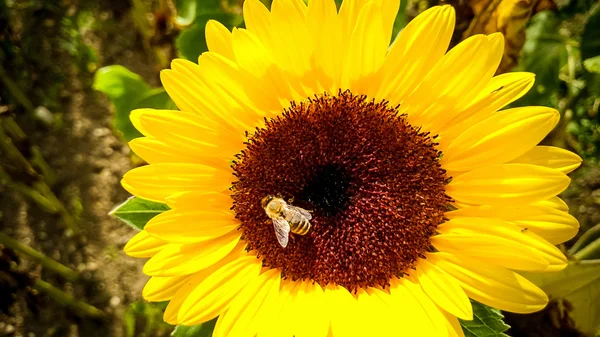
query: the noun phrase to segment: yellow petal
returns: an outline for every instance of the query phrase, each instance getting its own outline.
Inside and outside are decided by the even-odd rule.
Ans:
[[[445,311],[442,311],[442,314],[446,317],[447,321],[447,325],[449,337],[465,337],[465,335],[462,327],[457,317]]]
[[[247,71],[258,80],[262,87],[264,92],[270,93],[278,98],[282,100],[294,100],[295,97],[291,91],[290,87],[290,83],[286,82],[282,73],[275,63],[272,56],[261,41],[252,33],[244,29],[235,29],[233,32],[233,47],[237,62],[241,68]]]
[[[252,321],[259,311],[268,294],[275,289],[279,289],[280,283],[280,272],[274,269],[270,269],[255,278],[244,288],[240,292],[233,300],[225,313],[219,317],[213,333],[214,337],[252,337],[256,335],[256,330],[249,329],[252,325]]]
[[[487,44],[483,42],[482,49],[486,49],[487,53],[483,53],[476,58],[480,61],[471,63],[468,67],[469,76],[465,76],[464,81],[471,81],[470,85],[466,86],[468,94],[462,96],[458,96],[454,102],[445,102],[447,96],[441,96],[441,107],[437,109],[437,114],[434,109],[417,119],[423,124],[423,127],[437,135],[451,125],[450,121],[456,116],[461,114],[462,109],[472,104],[473,99],[477,97],[477,93],[486,90],[486,85],[492,78],[498,67],[502,58],[504,46],[504,39],[501,33],[495,33],[485,37],[487,40]],[[450,73],[445,76],[451,76],[452,68],[453,64],[450,64]],[[441,58],[440,63],[444,62],[446,58]]]
[[[269,45],[271,42],[271,16],[269,11],[261,1],[257,0],[246,0],[243,4],[243,12],[246,29],[254,34],[265,44]]]
[[[328,310],[331,316],[331,335],[338,337],[355,337],[360,324],[363,324],[357,310],[357,300],[343,287],[329,284],[325,289],[326,304],[328,305]]]
[[[375,2],[370,2],[361,9],[356,26],[351,36],[349,46],[347,67],[345,73],[349,79],[353,93],[358,94],[364,93],[364,87],[369,86],[373,86],[368,79],[361,79],[377,72],[383,62],[389,42],[385,38],[383,21],[381,7]]]
[[[359,14],[363,7],[371,1],[367,0],[348,0],[342,2],[339,12],[340,24],[342,27],[343,32],[343,36],[347,39],[351,35],[354,30]]]
[[[226,235],[196,244],[170,245],[155,255],[148,261],[144,267],[144,273],[151,276],[170,276],[185,275],[193,273],[209,267],[227,256],[234,251],[240,239],[240,234],[237,230]]]
[[[550,198],[564,191],[571,180],[567,176],[559,171],[538,166],[522,164],[502,164],[479,168],[457,176],[446,186],[446,193],[456,201],[476,205],[486,204],[499,205],[510,205],[530,203]]]
[[[208,276],[196,285],[194,289],[189,294],[182,305],[178,315],[178,319],[182,324],[189,325],[196,325],[207,321],[215,317],[230,305],[231,300],[250,282],[257,278],[261,265],[255,256],[247,256],[235,260],[223,266]]]
[[[408,121],[414,126],[423,126],[436,134],[440,131],[432,127],[435,120],[448,120],[452,111],[456,111],[470,102],[483,85],[488,82],[491,77],[487,79],[485,69],[489,66],[488,60],[492,51],[487,37],[483,35],[476,35],[468,38],[453,48],[445,55],[439,61],[425,77],[418,87],[403,101],[399,111],[408,114]],[[440,78],[445,78],[441,82]]]
[[[164,248],[168,246],[168,242],[155,238],[145,231],[141,231],[130,239],[124,248],[125,253],[130,256],[134,257],[143,258],[151,257],[158,253]]]
[[[540,271],[544,271],[549,265],[548,261],[544,259],[542,253],[528,247],[523,247],[519,246],[519,242],[515,242],[504,238],[485,234],[468,232],[464,233],[444,232],[441,234],[432,237],[432,244],[438,251],[452,253],[461,256],[477,257],[480,261],[493,264],[507,268],[519,270]]]
[[[222,158],[208,157],[197,153],[183,152],[178,149],[164,143],[156,139],[147,137],[141,137],[132,140],[128,144],[133,152],[149,164],[166,163],[196,163],[200,164],[208,162],[210,166],[217,167],[224,167],[229,165],[228,158]]]
[[[274,322],[282,323],[277,317],[281,311],[282,306],[279,301],[281,298],[280,294],[284,286],[285,281],[281,279],[281,274],[276,274],[280,281],[274,280],[273,286],[267,294],[259,310],[254,317],[248,330],[254,332],[256,336],[261,336],[267,326],[280,326]],[[279,333],[274,336],[279,336],[283,335],[283,331],[276,329]]]
[[[148,301],[155,302],[159,302],[169,300],[173,297],[186,281],[190,280],[195,275],[185,275],[183,276],[161,277],[154,276],[150,278],[144,287],[142,293],[143,298]]]
[[[394,105],[399,103],[418,86],[425,76],[444,54],[447,49],[454,30],[455,16],[454,10],[450,5],[432,7],[416,17],[400,32],[387,53],[383,66],[384,78],[375,97],[387,98]]]
[[[323,289],[317,284],[310,281],[300,281],[301,283],[294,295],[293,300],[293,308],[292,317],[304,317],[305,321],[311,324],[304,324],[300,323],[295,325],[294,336],[299,337],[326,337],[329,331],[329,314],[325,308],[324,295]]]
[[[203,165],[178,163],[174,164],[168,163],[160,163],[139,167],[131,170],[125,174],[121,183],[126,190],[135,195],[150,200],[160,202],[164,202],[166,197],[178,193],[189,191],[205,192],[218,191],[222,191],[228,189],[234,179],[230,172]]]
[[[194,288],[207,276],[203,273],[194,273],[190,278],[186,280],[172,298],[166,308],[163,317],[164,321],[170,324],[175,325],[180,323],[178,317],[178,313],[182,305]]]
[[[517,72],[504,74],[493,77],[469,106],[456,113],[453,118],[444,129],[440,131],[440,148],[443,152],[450,142],[472,126],[484,120],[492,115],[492,113],[521,97],[533,86],[535,75],[531,73]]]
[[[531,270],[549,271],[563,269],[567,265],[566,257],[559,249],[531,231],[523,229],[515,225],[502,220],[485,218],[468,218],[455,218],[438,226],[438,233],[447,234],[452,238],[447,238],[443,250],[454,253],[471,255],[487,261],[513,269],[528,270],[523,266],[517,265],[520,259],[524,264],[526,260],[536,258],[545,260],[548,266],[538,270],[532,265]],[[439,241],[435,241],[434,245],[439,245]]]
[[[533,203],[532,204],[532,205],[537,206],[542,206],[551,207],[561,211],[568,212],[569,210],[569,206],[561,199],[557,196],[552,197],[547,200],[544,200]]]
[[[281,113],[282,107],[276,95],[265,95],[265,90],[271,90],[261,80],[254,77],[241,69],[238,64],[218,54],[210,52],[205,52],[199,57],[198,64],[198,68],[201,69],[199,76],[214,92],[218,92],[220,96],[228,101],[228,105],[231,110],[225,117],[230,114],[240,120],[241,125],[251,125],[262,122],[263,117],[267,115],[265,112],[272,112]],[[253,126],[246,129],[253,129]]]
[[[446,217],[450,219],[461,217],[496,218],[510,222],[522,228],[522,230],[528,230],[541,236],[553,244],[558,244],[568,240],[577,234],[579,227],[579,223],[575,218],[566,212],[549,206],[527,205],[513,205],[511,206],[487,205],[462,208],[458,210],[446,213]]]
[[[217,121],[194,114],[178,111],[143,109],[140,115],[140,123],[149,135],[159,140],[181,152],[205,156],[224,157],[232,158],[243,147],[244,137],[243,133],[237,134],[224,127]]]
[[[424,259],[420,259],[416,268],[416,276],[420,285],[427,296],[443,309],[456,316],[466,320],[472,320],[473,316],[473,311],[469,299],[460,286],[454,279],[431,263]]]
[[[233,53],[231,32],[222,24],[215,20],[209,20],[206,25],[205,31],[206,37],[206,41],[209,51],[217,53],[231,60],[236,59]]]
[[[383,21],[383,25],[385,34],[385,38],[386,44],[390,45],[390,41],[392,37],[392,32],[394,23],[398,12],[400,7],[400,0],[382,0],[381,3],[381,10]]]
[[[551,146],[536,146],[519,157],[512,160],[513,163],[520,163],[536,165],[556,169],[566,174],[570,173],[581,165],[582,159],[576,154],[570,151]]]
[[[166,202],[169,207],[173,209],[194,210],[202,209],[207,210],[228,210],[232,207],[231,191],[227,190],[222,192],[209,192],[205,193],[189,192],[185,192],[174,194],[166,198]]]
[[[186,99],[201,105],[195,112],[217,122],[221,129],[213,128],[222,132],[227,128],[234,134],[233,138],[237,138],[244,131],[252,128],[256,123],[260,115],[254,108],[254,102],[247,99],[247,93],[240,94],[241,88],[248,86],[248,77],[240,73],[239,68],[232,66],[232,62],[216,53],[206,53],[199,56],[199,65],[183,59],[176,59],[171,62],[172,73],[168,72],[164,75],[171,78],[186,86],[187,92],[181,94],[187,95]],[[214,75],[228,73],[227,77],[218,77]],[[231,85],[234,78],[239,84]],[[207,62],[206,58],[213,61],[220,60],[217,62]],[[210,67],[205,64],[211,63]]]
[[[276,302],[271,311],[272,316],[265,318],[269,320],[269,324],[261,326],[258,331],[257,336],[262,337],[270,337],[293,336],[299,321],[293,314],[295,309],[294,304],[294,298],[300,285],[302,285],[302,281],[292,281],[289,279],[281,281],[281,286],[276,298]]]
[[[385,318],[391,318],[384,314],[390,309],[388,308],[377,295],[370,295],[365,289],[359,288],[357,291],[355,296],[356,300],[356,309],[359,316],[364,322],[370,322],[370,324],[360,324],[356,326],[355,336],[362,336],[371,334],[375,336],[384,336],[388,334],[390,329],[389,327],[390,323],[389,319],[386,323]]]
[[[333,80],[339,78],[339,73],[341,69],[341,58],[339,45],[341,32],[338,24],[337,11],[334,1],[328,0],[311,0],[308,4],[306,19],[306,23],[309,35],[312,41],[314,51],[315,65],[320,74],[319,79],[322,85],[330,91],[334,93],[336,85]]]
[[[171,210],[164,212],[153,218],[146,224],[145,230],[152,235],[160,239],[171,242],[180,243],[193,243],[207,241],[222,236],[235,230],[240,224],[233,213],[228,209],[202,209],[197,210]]]
[[[302,3],[303,11],[295,10],[299,7],[295,0],[278,0],[273,2],[271,9],[271,36],[273,40],[273,47],[270,52],[275,56],[276,62],[282,69],[296,76],[303,76],[310,68],[310,59],[312,55],[313,46],[305,23],[303,14],[306,10],[306,6]]]
[[[409,322],[413,322],[415,326],[414,329],[422,333],[423,336],[447,336],[447,331],[445,319],[441,313],[441,311],[423,291],[421,287],[413,281],[408,279],[406,276],[401,279],[391,279],[390,291],[392,302],[397,308],[404,303],[403,314],[409,318]],[[422,335],[420,334],[409,334],[412,335]]]
[[[556,125],[560,117],[559,112],[551,108],[539,107],[528,107],[507,110],[492,116],[469,129],[453,140],[445,151],[440,162],[444,168],[450,171],[466,171],[483,166],[505,163],[522,155],[541,141]]]
[[[541,310],[547,305],[548,298],[544,292],[528,280],[514,272],[494,265],[479,262],[475,259],[460,257],[447,253],[438,252],[427,255],[427,259],[437,259],[436,265],[456,279],[461,285],[469,297],[484,304],[506,311],[518,313],[529,313]]]

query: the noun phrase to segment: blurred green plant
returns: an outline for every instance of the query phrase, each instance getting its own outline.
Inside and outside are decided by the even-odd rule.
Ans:
[[[206,25],[209,20],[217,20],[229,29],[242,25],[243,19],[239,5],[235,4],[231,1],[211,0],[175,0],[174,2],[177,12],[175,19],[177,25],[184,27],[175,41],[178,52],[182,57],[192,61],[197,61],[200,54],[208,50],[205,38],[205,29]]]
[[[600,51],[600,4],[573,0],[561,6],[557,12],[543,11],[533,17],[527,29],[527,40],[524,46],[517,70],[536,73],[536,82],[532,90],[515,104],[520,106],[533,105],[545,105],[557,108],[564,115],[560,125],[551,135],[549,142],[561,147],[574,149],[587,161],[596,162],[600,152],[600,118],[598,114],[600,103],[600,75],[597,73]]]
[[[594,336],[600,332],[600,279],[600,224],[585,232],[569,251],[571,261],[565,269],[554,273],[522,273],[528,278],[547,293],[551,301],[557,303],[561,316],[569,318],[576,329],[588,336]]]
[[[130,304],[127,308],[123,316],[124,332],[125,337],[140,337],[165,336],[167,332],[171,330],[172,326],[164,322],[162,316],[167,304],[166,302],[156,303],[151,303],[143,301],[137,301]]]
[[[214,329],[217,320],[216,318],[200,325],[192,326],[182,326],[180,325],[175,328],[171,335],[173,337],[208,337],[212,336],[212,333]]]
[[[96,73],[94,79],[93,88],[107,95],[115,107],[115,113],[114,124],[115,130],[121,134],[125,141],[129,141],[135,138],[143,136],[135,128],[129,119],[129,115],[132,110],[140,108],[173,109],[177,108],[163,88],[152,88],[137,74],[120,65],[113,65],[100,68]]]

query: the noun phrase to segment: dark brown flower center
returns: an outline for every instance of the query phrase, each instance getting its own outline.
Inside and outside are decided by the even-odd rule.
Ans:
[[[232,167],[238,180],[233,185],[234,209],[249,250],[257,251],[267,268],[281,268],[283,275],[292,279],[311,279],[324,286],[330,282],[343,286],[352,291],[369,286],[387,286],[391,277],[402,275],[415,266],[415,261],[430,249],[430,239],[439,224],[444,221],[444,212],[450,199],[445,193],[446,174],[437,161],[440,154],[430,136],[410,126],[403,115],[397,115],[397,108],[389,107],[385,101],[378,103],[345,91],[335,96],[321,95],[299,104],[293,104],[281,116],[266,122],[266,126],[249,136],[246,149],[241,152]],[[311,230],[307,235],[290,234],[289,245],[284,249],[277,241],[272,222],[261,205],[261,199],[268,195],[280,196],[290,204],[312,211]]]

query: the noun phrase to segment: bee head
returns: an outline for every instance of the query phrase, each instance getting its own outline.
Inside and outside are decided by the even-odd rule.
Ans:
[[[271,200],[273,200],[274,196],[272,195],[266,195],[261,201],[261,205],[264,209],[268,205]]]

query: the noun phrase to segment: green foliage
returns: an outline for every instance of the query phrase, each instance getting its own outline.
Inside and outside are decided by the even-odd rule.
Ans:
[[[141,77],[122,66],[118,65],[112,65],[98,69],[94,78],[93,88],[107,95],[115,107],[115,113],[114,126],[116,130],[120,132],[126,141],[142,136],[134,127],[129,119],[129,115],[132,110],[140,108],[174,109],[175,105],[162,88],[152,89]]]
[[[526,32],[527,38],[522,50],[522,56],[517,70],[528,71],[536,74],[536,81],[534,86],[531,90],[523,99],[519,100],[519,105],[557,105],[557,92],[560,88],[559,72],[567,62],[568,57],[567,46],[568,41],[567,38],[559,34],[561,22],[557,14],[550,11],[543,11],[533,17]]]
[[[192,61],[197,61],[199,55],[208,50],[205,38],[205,29],[206,25],[209,20],[216,20],[223,24],[230,29],[240,23],[241,23],[241,19],[239,16],[231,14],[219,12],[204,14],[196,17],[196,22],[181,32],[176,41],[176,46],[182,57]]]
[[[466,337],[508,337],[504,332],[508,330],[510,327],[502,321],[504,317],[499,310],[489,307],[475,301],[471,300],[473,308],[473,321],[467,321],[461,320],[460,322]]]
[[[564,313],[573,320],[577,329],[590,336],[595,335],[600,329],[600,297],[600,260],[590,260],[585,263],[570,263],[566,268],[561,271],[552,273],[522,273],[547,293],[551,300],[560,300],[559,303],[564,308]]]
[[[175,42],[178,51],[181,56],[192,61],[196,61],[199,55],[208,50],[205,38],[205,29],[206,25],[209,20],[214,20],[218,21],[230,29],[241,24],[243,20],[242,16],[232,11],[228,11],[223,5],[228,3],[218,0],[177,0],[175,3],[177,11],[176,23],[187,27],[180,33]]]
[[[591,58],[584,60],[584,66],[587,71],[591,73],[600,74],[600,56],[596,56]]]
[[[140,337],[161,336],[166,334],[171,327],[169,324],[163,322],[163,313],[167,303],[150,303],[143,301],[137,301],[129,305],[123,316],[124,333],[125,337]]]
[[[217,320],[216,318],[200,325],[192,326],[184,326],[178,325],[172,333],[171,336],[174,337],[208,337],[212,336],[212,333]]]
[[[398,33],[405,27],[407,23],[407,19],[406,12],[407,1],[401,1],[399,10],[396,17],[393,27],[392,34],[392,40],[394,40]]]
[[[591,11],[585,26],[583,33],[581,37],[581,56],[583,60],[588,59],[600,55],[600,5],[596,5]]]
[[[167,205],[147,200],[137,197],[131,197],[123,203],[118,206],[108,214],[113,215],[120,219],[129,225],[139,230],[142,230],[148,221],[157,215],[170,209]]]

